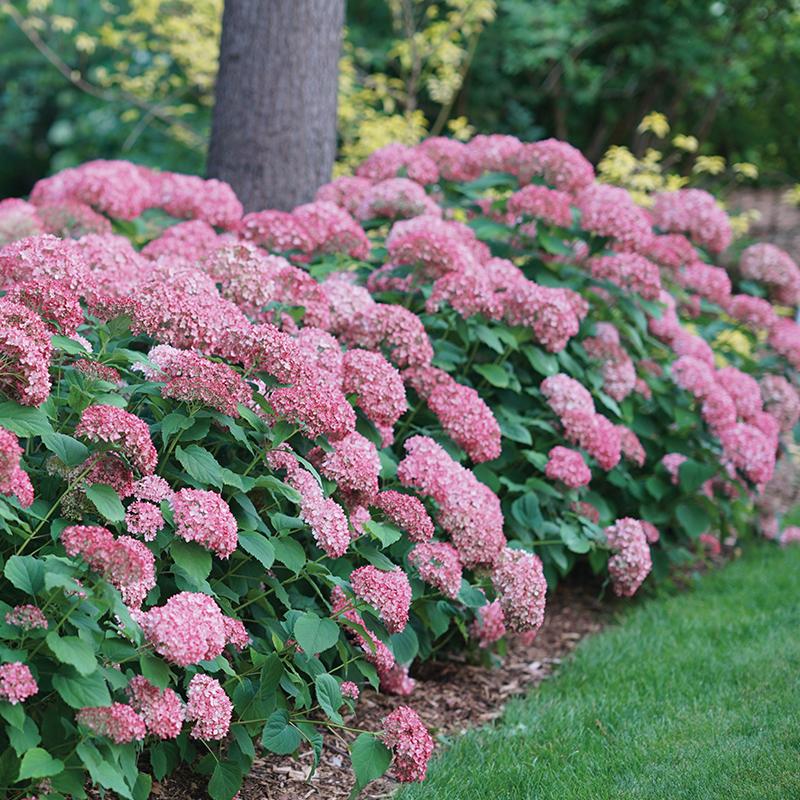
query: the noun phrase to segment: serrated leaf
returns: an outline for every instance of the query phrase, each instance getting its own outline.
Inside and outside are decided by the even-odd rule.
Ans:
[[[231,800],[241,788],[243,777],[242,772],[238,764],[227,761],[218,761],[215,766],[211,779],[208,785],[208,790],[209,794],[213,800]]]
[[[339,639],[339,626],[332,619],[322,618],[311,612],[307,612],[297,617],[293,626],[294,637],[304,652],[310,655],[321,653],[333,646]]]
[[[55,631],[51,631],[46,637],[47,645],[57,660],[63,663],[73,666],[81,675],[86,676],[91,674],[98,668],[94,650],[92,646],[75,636],[61,636]]]
[[[54,454],[67,466],[75,466],[84,462],[89,457],[89,450],[83,443],[72,437],[65,434],[55,432],[42,434],[42,442],[47,449]]]
[[[316,694],[319,705],[329,718],[337,723],[342,724],[343,720],[338,710],[341,706],[343,701],[340,688],[338,683],[334,677],[326,673],[317,676],[314,681]]]
[[[287,755],[293,753],[300,744],[301,737],[297,729],[289,724],[289,713],[284,709],[278,709],[272,713],[263,729],[261,740],[263,745],[270,751],[280,755]]]
[[[19,436],[27,436],[48,434],[54,432],[46,413],[40,409],[20,405],[12,401],[0,402],[0,425]]]
[[[198,482],[204,485],[211,485],[219,489],[223,487],[222,467],[208,450],[192,443],[185,448],[178,446],[175,451],[176,459],[190,476]]]
[[[196,543],[192,543],[175,539],[170,546],[170,552],[176,564],[193,580],[199,584],[204,583],[212,569],[212,554]]]
[[[54,776],[61,772],[64,768],[64,763],[59,759],[53,758],[47,750],[38,747],[34,747],[26,752],[22,759],[20,766],[19,773],[16,780],[21,781],[36,778],[42,778]]]
[[[383,775],[391,764],[391,752],[376,736],[366,733],[362,733],[355,739],[350,748],[352,766],[356,777],[356,784],[351,797],[355,797],[367,784]]]
[[[254,557],[267,569],[271,568],[275,559],[275,549],[270,539],[254,531],[241,531],[239,534],[239,544],[243,550]]]
[[[10,557],[4,567],[3,573],[10,583],[18,589],[30,595],[35,595],[44,588],[45,565],[33,556],[15,556]]]
[[[140,667],[143,676],[158,688],[163,689],[169,685],[170,679],[170,671],[169,667],[162,659],[150,654],[142,654],[140,657]]]
[[[299,573],[306,562],[306,555],[301,545],[293,539],[286,537],[272,540],[276,560],[282,563],[295,573]]]
[[[384,523],[379,523],[372,520],[365,522],[363,527],[370,535],[379,540],[384,548],[389,546],[400,539],[402,535],[401,531],[395,527]]]
[[[510,383],[510,378],[508,372],[501,366],[497,364],[481,364],[473,367],[475,371],[488,381],[492,386],[499,388],[507,388]]]
[[[65,669],[52,677],[53,686],[65,702],[73,708],[79,709],[85,707],[99,707],[111,705],[111,698],[104,678],[99,670],[87,676],[83,676],[75,671],[69,671]]]
[[[117,493],[111,486],[103,484],[94,484],[86,488],[85,493],[89,500],[93,503],[99,514],[109,521],[116,522],[120,522],[124,520],[125,516],[125,510]]]

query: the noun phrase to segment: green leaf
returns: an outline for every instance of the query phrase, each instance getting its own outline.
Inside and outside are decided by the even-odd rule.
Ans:
[[[194,424],[194,420],[179,412],[175,411],[165,416],[161,421],[161,435],[163,446],[166,446],[168,442],[176,432],[189,429]]]
[[[304,652],[310,655],[321,653],[333,646],[339,639],[339,626],[332,619],[322,618],[311,612],[307,612],[297,617],[293,626],[294,637]]]
[[[51,342],[54,348],[62,351],[70,355],[78,355],[85,356],[89,351],[80,343],[74,339],[61,335],[56,334],[51,336]]]
[[[47,416],[41,409],[22,406],[12,401],[0,402],[0,425],[19,436],[28,436],[48,434],[54,432]]]
[[[111,486],[103,484],[94,484],[86,488],[86,495],[94,505],[100,515],[106,519],[113,522],[120,522],[124,520],[125,516],[125,510],[117,493]]]
[[[695,538],[709,529],[711,520],[707,512],[699,504],[686,502],[678,505],[676,509],[676,517],[683,528],[690,537]]]
[[[717,469],[711,465],[701,463],[690,459],[680,464],[679,470],[680,487],[688,494],[692,494],[696,492],[705,481],[711,478],[717,473]]]
[[[204,485],[211,485],[221,490],[224,483],[221,466],[209,451],[197,445],[192,444],[184,448],[178,446],[175,451],[175,457],[187,473],[198,482]]]
[[[208,785],[208,792],[213,800],[231,800],[236,793],[240,790],[243,778],[242,772],[238,764],[227,761],[218,761]]]
[[[51,631],[46,638],[46,643],[58,661],[71,665],[83,676],[91,675],[97,668],[97,662],[94,650],[92,646],[75,636],[59,636],[56,631]]]
[[[273,712],[263,728],[261,740],[263,745],[270,751],[280,755],[287,755],[293,753],[300,744],[301,737],[297,729],[289,724],[289,713],[284,709],[279,709]]]
[[[150,654],[142,654],[140,657],[140,667],[143,676],[160,689],[164,689],[169,685],[170,679],[170,671],[168,666],[162,659]]]
[[[294,504],[299,504],[302,499],[300,493],[295,489],[273,475],[262,475],[255,479],[255,486],[268,489],[275,493],[281,495]]]
[[[356,776],[356,785],[351,796],[355,797],[368,783],[382,776],[389,767],[391,760],[391,752],[376,736],[366,733],[362,733],[355,740],[350,747],[352,766]]]
[[[10,726],[6,729],[9,740],[17,755],[21,756],[32,748],[37,747],[41,742],[41,737],[36,723],[29,717],[25,716],[23,724],[21,729]]]
[[[76,749],[76,753],[86,767],[92,780],[101,786],[117,793],[128,799],[132,800],[132,794],[123,774],[116,766],[102,756],[99,750],[91,742],[83,741]]]
[[[59,759],[54,758],[43,748],[35,747],[27,751],[22,759],[18,775],[16,780],[20,781],[35,778],[42,778],[54,776],[61,772],[64,768],[64,763]]]
[[[342,724],[343,720],[338,710],[341,706],[343,701],[340,688],[338,683],[334,677],[326,673],[317,676],[314,681],[316,694],[319,705],[328,717],[330,719],[337,723]]]
[[[72,437],[65,434],[55,432],[42,434],[42,442],[47,449],[54,454],[67,466],[75,466],[84,462],[89,457],[89,450],[83,443]]]
[[[387,547],[400,539],[402,535],[401,531],[393,526],[386,524],[376,522],[371,520],[364,523],[364,529],[372,536],[380,541],[383,547]]]
[[[585,554],[591,549],[591,545],[579,532],[576,528],[571,525],[566,524],[562,524],[560,531],[561,538],[567,548],[572,552],[580,554]]]
[[[397,662],[403,664],[410,664],[419,652],[419,643],[417,635],[412,625],[407,624],[403,631],[393,634],[390,638],[390,642],[391,648]]]
[[[254,531],[241,531],[239,534],[239,544],[243,550],[258,560],[266,569],[270,569],[274,562],[276,555],[272,542],[266,537]]]
[[[462,579],[461,587],[458,596],[458,600],[466,606],[472,608],[479,608],[485,605],[487,601],[486,596],[480,589],[471,585],[465,580]]]
[[[15,556],[10,557],[6,563],[3,571],[5,576],[14,587],[28,594],[35,595],[44,588],[44,579],[45,571],[44,564],[33,556]]]
[[[198,583],[204,582],[210,573],[212,566],[212,558],[211,553],[195,543],[191,543],[176,539],[170,544],[170,552],[175,562],[186,574],[189,578]]]
[[[286,537],[272,540],[275,553],[275,558],[286,566],[293,572],[298,574],[306,562],[306,555],[301,545],[293,539]]]
[[[546,376],[552,376],[558,373],[560,368],[557,358],[554,355],[546,353],[537,347],[531,346],[524,346],[522,351],[533,368],[537,372]]]
[[[501,366],[496,364],[481,364],[474,367],[475,370],[493,386],[500,388],[507,388],[510,383],[509,373]]]
[[[53,686],[65,702],[73,708],[79,709],[85,707],[99,707],[111,705],[111,698],[104,678],[100,671],[96,671],[88,676],[84,676],[74,671],[62,670],[52,678]]]

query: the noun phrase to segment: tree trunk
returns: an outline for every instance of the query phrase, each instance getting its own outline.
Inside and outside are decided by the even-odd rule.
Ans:
[[[330,179],[336,148],[336,120],[338,69],[345,0],[225,0],[219,62],[207,169],[208,175],[230,182],[247,211],[274,208],[288,210],[313,198],[318,187]]]

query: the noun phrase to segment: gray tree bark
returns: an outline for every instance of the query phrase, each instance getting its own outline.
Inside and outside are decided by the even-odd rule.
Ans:
[[[338,71],[345,0],[225,0],[218,73],[207,167],[208,175],[229,182],[248,211],[272,208],[287,210],[312,199],[318,187],[330,179],[336,148],[336,118]]]

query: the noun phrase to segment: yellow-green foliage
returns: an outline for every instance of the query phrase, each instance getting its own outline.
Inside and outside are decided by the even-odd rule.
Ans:
[[[668,139],[671,130],[668,118],[660,112],[651,112],[642,119],[637,129],[640,134],[650,134],[655,141],[639,158],[626,146],[612,146],[606,152],[597,167],[598,179],[604,182],[621,186],[628,189],[635,201],[646,208],[652,206],[655,193],[699,185],[706,176],[713,176],[716,189],[725,181],[729,184],[758,179],[758,169],[753,163],[739,162],[728,166],[725,158],[719,155],[698,155],[699,143],[695,136],[678,133]],[[746,234],[750,225],[759,215],[753,210],[730,216],[734,235],[738,237]]]

